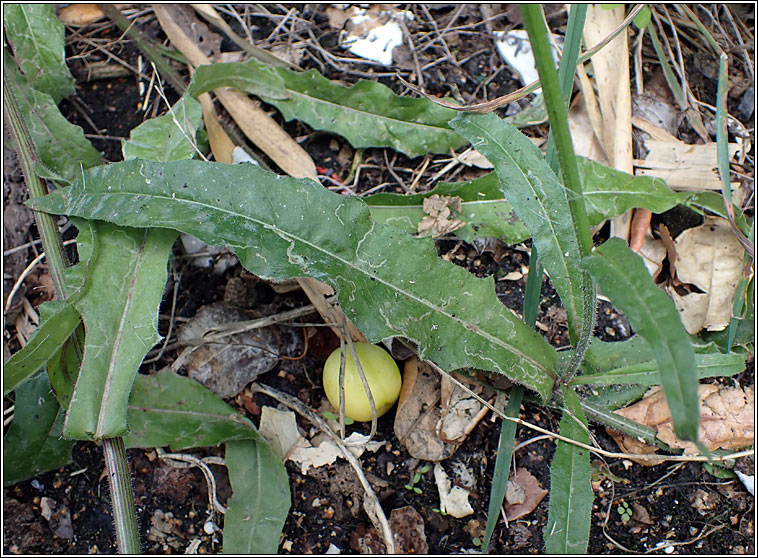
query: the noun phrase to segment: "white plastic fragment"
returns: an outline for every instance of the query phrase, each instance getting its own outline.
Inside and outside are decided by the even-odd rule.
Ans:
[[[340,45],[357,56],[380,63],[385,66],[390,66],[393,61],[392,50],[403,43],[403,31],[399,22],[413,20],[413,14],[408,11],[370,10],[354,7],[350,10],[353,15],[348,19],[353,26],[350,32],[343,32],[340,38]],[[386,23],[382,23],[383,19],[387,19]]]
[[[236,146],[233,151],[232,156],[232,164],[249,163],[259,166],[259,163],[254,159],[240,146]]]
[[[342,452],[338,446],[325,436],[318,436],[313,439],[313,444],[303,439],[299,441],[289,453],[289,459],[299,464],[302,474],[306,474],[310,467],[316,468],[334,463],[338,457],[342,457]],[[360,444],[369,438],[355,431],[344,440],[355,457],[360,457],[365,450],[376,451],[385,444],[380,441],[372,441],[367,444]]]
[[[282,411],[269,406],[263,406],[261,409],[261,417],[258,431],[269,443],[274,451],[280,459],[284,458],[302,437],[298,430],[295,413],[291,411]]]
[[[736,474],[750,494],[754,496],[754,489],[755,479],[754,475],[748,475],[739,471],[735,469]]]
[[[522,83],[526,86],[539,79],[539,76],[535,66],[535,62],[526,30],[513,30],[508,32],[498,31],[494,32],[496,39],[496,48],[502,59],[512,68],[517,72]],[[562,37],[554,36],[553,37],[557,43],[562,44]],[[554,58],[557,58],[557,50],[553,47]],[[534,94],[541,94],[541,89],[538,89]]]
[[[180,239],[187,255],[202,254],[191,259],[191,263],[196,267],[203,268],[208,268],[212,266],[214,274],[221,275],[229,268],[235,265],[238,260],[236,256],[223,247],[217,246],[211,246],[188,234],[182,233]]]
[[[341,553],[341,549],[332,543],[330,543],[330,545],[326,551],[325,554],[339,554]]]
[[[443,468],[438,462],[434,468],[434,475],[440,498],[440,510],[445,513],[457,518],[461,518],[472,514],[475,512],[468,501],[469,491],[457,486],[451,488],[451,482]]]

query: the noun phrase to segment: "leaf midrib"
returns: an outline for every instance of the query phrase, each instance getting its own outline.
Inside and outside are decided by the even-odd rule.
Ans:
[[[442,126],[422,123],[388,117],[382,114],[360,110],[316,97],[312,95],[285,88],[290,94],[304,98],[313,100],[324,105],[342,110],[344,112],[351,112],[365,117],[369,117],[384,121],[396,123],[403,125],[418,127],[420,129],[426,129],[437,133],[442,132],[457,134],[456,130]],[[267,101],[273,104],[276,102],[287,102],[287,99],[271,99]]]
[[[543,372],[549,377],[553,376],[552,370],[517,348],[490,334],[475,324],[470,324],[452,315],[430,301],[419,297],[384,279],[325,249],[302,238],[281,229],[275,224],[256,219],[250,216],[222,208],[206,203],[178,196],[174,191],[174,197],[151,193],[139,192],[130,192],[122,190],[118,192],[84,193],[85,196],[99,196],[112,197],[118,195],[133,197],[140,196],[166,201],[173,203],[179,201],[253,222],[272,231],[285,240],[290,241],[297,241],[318,251],[367,276],[397,292],[423,305],[489,341],[513,353]],[[476,326],[476,331],[469,330],[466,325]]]
[[[543,218],[549,225],[555,243],[558,247],[558,260],[562,265],[571,295],[575,295],[576,291],[576,287],[569,269],[567,259],[563,257],[563,249],[560,241],[560,237],[554,227],[553,220],[549,218],[549,213],[543,203],[542,199],[535,190],[531,182],[523,171],[521,167],[497,138],[492,135],[489,131],[483,128],[478,123],[470,122],[490,138],[513,164],[522,176],[524,181],[528,184],[543,212]],[[569,301],[563,300],[564,305],[570,304],[573,309],[576,326],[576,330],[579,331],[578,324],[582,318],[579,310],[576,304],[576,296],[571,296]]]
[[[664,356],[668,356],[669,360],[673,366],[675,383],[677,394],[666,393],[668,403],[668,396],[672,395],[676,395],[682,408],[686,408],[684,403],[686,399],[684,395],[682,380],[678,372],[680,367],[675,355],[672,351],[668,342],[669,338],[665,331],[656,320],[647,320],[647,326],[652,329],[655,334],[648,342],[654,350],[654,355],[659,354],[660,349],[663,349]],[[650,316],[654,315],[652,310],[642,293],[632,281],[631,288],[634,293],[639,306],[645,310]],[[609,264],[615,273],[623,275],[623,271],[617,267],[617,262],[601,251],[596,252],[603,257]],[[662,380],[666,372],[660,370]],[[660,340],[666,340],[664,343]]]
[[[134,298],[134,289],[136,285],[138,276],[143,264],[146,241],[149,233],[147,229],[143,235],[139,250],[132,270],[130,284],[113,346],[106,376],[97,425],[97,436],[102,437],[103,433],[107,428],[105,421],[110,406],[107,401],[111,398],[111,388],[116,378],[116,365],[120,352],[122,335],[128,315],[132,307],[132,303]]]

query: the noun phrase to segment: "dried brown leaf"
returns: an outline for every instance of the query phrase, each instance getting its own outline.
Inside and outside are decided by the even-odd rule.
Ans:
[[[705,328],[710,331],[721,331],[730,323],[732,306],[738,282],[741,276],[744,251],[742,246],[734,235],[729,224],[724,218],[708,217],[703,225],[686,230],[677,238],[676,245],[677,256],[676,265],[677,278],[683,283],[696,285],[703,293],[691,293],[681,296],[672,289],[668,289],[680,313],[685,327],[691,335]]]
[[[456,230],[466,225],[465,222],[451,217],[453,209],[460,213],[462,199],[457,196],[440,196],[435,194],[423,200],[423,211],[428,214],[418,223],[418,237],[433,236],[439,236]]]
[[[437,426],[442,416],[442,410],[440,406],[440,381],[435,371],[425,363],[420,363],[416,357],[412,357],[405,363],[402,386],[394,423],[394,430],[396,435],[412,457],[427,461],[441,461],[453,455],[460,444],[445,442],[437,435]]]
[[[726,449],[736,449],[752,445],[754,441],[754,386],[744,390],[709,384],[699,386],[700,408],[700,440],[709,450]],[[672,447],[684,449],[685,454],[699,453],[694,443],[681,441],[674,435],[671,415],[661,388],[657,386],[648,391],[644,398],[633,405],[616,411],[620,415],[655,429],[658,439]],[[619,436],[609,431],[623,451],[631,453],[654,453],[655,449],[626,436]],[[653,459],[637,461],[646,465],[653,465],[660,461]]]
[[[523,501],[507,505],[505,509],[506,515],[509,521],[513,521],[530,513],[536,508],[548,492],[540,485],[538,480],[525,468],[518,468],[515,473],[509,480],[508,485],[512,492],[517,491],[516,487],[511,487],[511,484],[517,485],[524,496]]]

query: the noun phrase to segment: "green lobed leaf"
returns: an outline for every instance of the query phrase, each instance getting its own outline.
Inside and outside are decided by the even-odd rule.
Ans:
[[[576,385],[581,384],[602,385],[625,384],[636,384],[646,386],[661,385],[661,377],[657,362],[653,361],[649,361],[612,369],[600,374],[590,374],[575,377],[570,383]],[[729,354],[713,353],[715,354],[696,354],[695,358],[698,378],[723,377],[728,377],[742,372],[745,367],[745,355]]]
[[[215,63],[198,67],[187,89],[186,94],[195,97],[203,93],[223,87],[233,87],[257,96],[269,99],[288,99],[289,95],[286,90],[284,79],[279,75],[273,67],[261,63],[247,61],[249,62]]]
[[[594,495],[591,484],[590,454],[588,450],[563,441],[558,441],[551,468],[550,492],[548,518],[544,533],[546,552],[550,554],[582,554],[587,552],[592,514]],[[589,444],[587,421],[577,396],[572,390],[562,386],[565,408],[560,424],[560,434],[578,442]]]
[[[130,132],[130,138],[123,143],[122,148],[124,160],[139,158],[155,161],[172,161],[192,158],[196,153],[196,133],[202,122],[202,109],[200,103],[190,96],[182,96],[165,115],[145,121]]]
[[[577,164],[584,191],[583,195],[589,221],[593,226],[605,220],[620,215],[633,208],[644,208],[656,213],[662,213],[677,205],[685,203],[693,196],[690,192],[673,192],[663,179],[646,176],[634,176],[582,157],[577,157]]]
[[[455,231],[454,235],[468,242],[480,237],[500,238],[511,245],[529,238],[529,231],[521,220],[517,217],[510,204],[502,198],[497,177],[493,172],[477,179],[456,183],[439,183],[429,192],[408,195],[384,193],[367,196],[362,199],[368,204],[372,217],[377,221],[389,224],[411,234],[416,234],[418,224],[424,217],[423,200],[433,195],[460,197],[462,210],[459,214],[453,210],[454,217],[465,222],[465,226]]]
[[[71,187],[30,202],[36,209],[114,221],[121,225],[170,227],[197,237],[207,243],[227,246],[237,254],[245,268],[266,279],[310,276],[330,284],[338,291],[341,307],[371,342],[402,335],[417,344],[420,358],[428,358],[447,370],[471,367],[502,373],[548,398],[552,390],[557,352],[504,307],[494,294],[494,279],[477,279],[463,269],[437,258],[432,239],[413,239],[394,228],[373,222],[363,201],[334,194],[311,180],[283,177],[250,165],[233,166],[193,161],[158,163],[134,160],[92,169]]]
[[[65,29],[57,17],[53,4],[6,4],[3,10],[4,29],[6,37],[12,45],[15,57],[25,75],[37,90],[51,96],[57,103],[74,92],[74,80],[69,71],[65,61],[64,42]]]
[[[227,508],[224,518],[224,528],[223,553],[240,555],[251,554],[277,554],[281,533],[291,505],[290,489],[286,469],[268,445],[264,442],[250,440],[226,442],[225,460],[233,493],[227,504]]]
[[[467,138],[475,148],[492,163],[498,176],[503,194],[529,229],[541,261],[547,272],[566,309],[570,328],[574,332],[583,331],[585,321],[591,319],[582,311],[587,304],[585,295],[594,291],[590,280],[581,269],[578,239],[572,221],[565,189],[547,165],[538,148],[514,127],[490,113],[486,115],[462,114],[451,122],[451,126]]]
[[[124,436],[125,447],[159,447],[170,446],[174,450],[216,445],[229,440],[252,440],[263,441],[251,421],[246,418],[215,394],[191,378],[180,376],[167,368],[154,375],[137,375],[129,402],[127,419],[130,432]]]
[[[699,420],[698,381],[693,347],[671,298],[655,285],[639,255],[631,251],[622,239],[613,238],[594,250],[582,263],[593,276],[602,290],[611,300],[613,304],[627,315],[633,328],[644,338],[652,349],[660,372],[664,394],[672,415],[675,432],[680,439],[697,441]]]
[[[74,442],[61,439],[61,433],[63,421],[63,413],[50,388],[47,376],[44,372],[40,372],[19,386],[16,391],[14,418],[4,438],[3,469],[3,483],[7,486],[34,476],[40,473],[56,469],[71,462],[71,452]]]
[[[440,106],[428,100],[396,95],[393,91],[379,82],[361,80],[351,87],[340,85],[325,78],[315,70],[298,72],[283,68],[269,68],[252,59],[242,63],[215,64],[211,66],[200,66],[193,77],[191,91],[195,94],[221,85],[238,86],[260,97],[280,110],[286,120],[299,119],[317,130],[327,131],[344,136],[354,148],[375,147],[391,147],[411,158],[428,153],[446,153],[465,144],[465,140],[449,127],[448,121],[456,115],[455,110]],[[278,74],[284,89],[275,84],[269,89],[262,87],[259,81],[263,75],[270,81],[272,72]]]
[[[19,109],[26,123],[42,164],[71,183],[80,174],[82,166],[86,168],[101,164],[102,160],[101,156],[84,136],[82,129],[66,120],[60,112],[53,98],[49,95],[33,88],[11,59],[9,53],[5,50],[4,75],[18,104]]]
[[[19,351],[13,354],[9,360],[5,363],[3,373],[3,385],[4,395],[8,394],[36,372],[46,365],[50,359],[54,357],[63,346],[80,322],[79,313],[70,302],[46,303],[46,305],[55,304],[56,309],[47,320],[42,321],[26,345]]]
[[[74,304],[82,316],[86,331],[84,357],[64,426],[64,436],[75,439],[98,439],[121,436],[127,432],[126,415],[128,399],[138,369],[146,353],[160,338],[157,332],[157,313],[166,280],[166,262],[176,236],[175,232],[157,228],[149,230],[119,228],[107,223],[97,223],[95,241],[97,245],[90,260],[86,277],[88,288],[84,296]]]
[[[476,238],[487,237],[499,238],[510,244],[518,243],[530,237],[529,231],[523,221],[518,218],[510,203],[504,198],[497,175],[493,172],[472,180],[454,183],[439,182],[431,191],[415,194],[378,193],[361,198],[369,205],[372,216],[378,221],[393,225],[409,233],[416,233],[418,224],[424,215],[422,207],[424,199],[435,194],[442,196],[459,196],[462,200],[462,212],[454,216],[466,222],[465,226],[455,232],[455,236],[469,242]],[[583,195],[590,225],[598,225],[603,221],[620,215],[632,208],[646,208],[655,213],[662,213],[681,203],[687,203],[698,198],[690,193],[672,191],[662,179],[645,176],[634,176],[582,157],[576,157],[583,188]]]
[[[628,340],[620,342],[604,342],[597,338],[592,341],[586,355],[585,364],[586,373],[576,377],[569,383],[574,384],[612,385],[616,384],[661,385],[660,373],[653,350],[641,336],[637,335]],[[746,356],[734,354],[722,354],[713,343],[705,345],[693,345],[698,378],[732,376],[744,370]]]

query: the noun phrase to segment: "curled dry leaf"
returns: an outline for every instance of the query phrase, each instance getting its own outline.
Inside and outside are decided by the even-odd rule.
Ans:
[[[435,371],[425,363],[420,363],[415,356],[406,361],[404,368],[402,389],[399,398],[394,425],[395,434],[413,458],[428,461],[440,461],[452,456],[459,447],[459,443],[452,443],[441,440],[437,433],[437,426],[442,416],[442,410],[440,406],[440,381]]]
[[[711,451],[719,449],[737,449],[754,444],[754,386],[745,389],[706,384],[699,387],[700,407],[700,440]],[[686,454],[699,453],[694,443],[678,440],[674,434],[670,412],[660,387],[656,386],[650,390],[642,400],[633,405],[616,411],[620,415],[655,429],[659,439],[673,448],[682,448]],[[655,453],[654,448],[609,430],[612,435],[623,451],[631,453]],[[648,466],[658,464],[660,459],[638,460],[638,462]]]
[[[80,26],[97,21],[105,17],[103,10],[96,4],[82,4],[74,3],[60,8],[57,13],[58,19],[65,25],[76,26]],[[124,5],[117,5],[115,9],[121,9]]]
[[[280,459],[284,459],[302,438],[298,430],[295,413],[291,411],[282,411],[269,406],[263,406],[261,409],[261,417],[258,431],[269,443],[274,451]]]
[[[677,277],[683,283],[696,285],[703,293],[694,292],[681,296],[672,289],[668,289],[682,317],[683,322],[689,334],[693,334],[705,328],[710,331],[721,331],[729,324],[736,287],[741,275],[744,250],[733,233],[728,222],[723,218],[708,217],[703,225],[685,230],[676,240],[677,259],[676,266]]]
[[[394,509],[390,512],[390,527],[393,534],[395,548],[395,552],[399,554],[427,554],[429,549],[425,533],[425,526],[423,518],[412,506],[405,506],[405,507]]]
[[[452,232],[463,227],[466,223],[460,220],[451,217],[453,209],[459,213],[462,209],[461,203],[463,199],[457,196],[441,196],[435,194],[423,200],[423,211],[427,214],[418,224],[418,237],[433,236],[437,236]]]
[[[538,480],[526,469],[522,467],[517,469],[515,473],[510,478],[506,490],[506,500],[508,504],[505,509],[506,515],[509,521],[513,521],[530,513],[536,508],[548,492],[540,485]]]
[[[451,486],[452,484],[446,473],[440,463],[437,463],[434,468],[434,477],[438,489],[440,500],[440,510],[459,519],[475,513],[468,500],[469,495],[468,491],[458,486]]]

